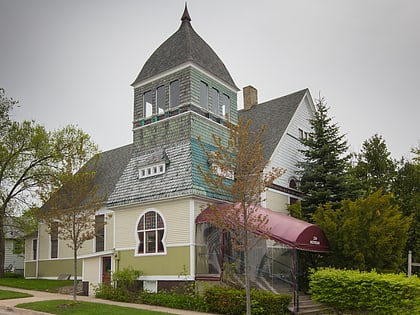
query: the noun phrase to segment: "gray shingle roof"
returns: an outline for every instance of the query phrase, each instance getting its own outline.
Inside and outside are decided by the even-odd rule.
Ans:
[[[96,192],[96,196],[104,196],[106,197],[110,195],[124,170],[132,155],[133,144],[129,144],[118,148],[100,153],[97,161],[93,183],[99,188]],[[51,205],[51,198],[40,208],[47,211]],[[96,157],[95,157],[88,161],[84,167],[91,167],[96,161]],[[61,189],[56,192],[57,196],[61,196],[63,192]]]
[[[255,105],[248,110],[240,110],[239,115],[244,121],[251,120],[250,130],[258,131],[265,125],[265,131],[262,139],[264,159],[270,159],[273,153],[291,120],[298,106],[301,102],[308,89],[304,89],[294,93],[259,104]]]
[[[191,150],[190,140],[184,141],[167,146],[165,148],[159,147],[143,152],[135,153],[130,160],[126,168],[116,186],[114,191],[109,197],[107,203],[109,207],[161,199],[183,195],[191,193],[192,189],[192,173]],[[139,179],[139,168],[157,159],[161,159],[163,151],[166,155],[166,159],[169,161],[166,167],[166,173],[150,177]]]
[[[180,65],[188,61],[190,61],[200,66],[233,87],[237,88],[233,80],[226,67],[221,60],[213,50],[194,30],[190,22],[191,21],[186,7],[182,19],[182,23],[179,29],[161,45],[160,45],[146,62],[141,71],[132,85],[152,77],[156,75]]]

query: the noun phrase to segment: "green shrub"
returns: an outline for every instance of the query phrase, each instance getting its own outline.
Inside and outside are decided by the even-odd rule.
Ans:
[[[98,298],[107,299],[116,301],[127,302],[137,302],[140,289],[140,284],[138,280],[137,282],[138,277],[142,274],[141,271],[135,270],[130,266],[129,267],[113,273],[112,276],[113,285],[109,284],[99,284],[98,286],[94,286],[95,296]]]
[[[351,270],[341,270],[330,268],[313,271],[310,277],[310,291],[314,300],[325,303],[339,311],[344,312],[365,312],[371,314],[420,314],[420,279],[414,276],[408,277],[402,274],[379,274],[375,271],[371,272],[363,272]]]
[[[241,315],[246,313],[246,297],[244,289],[237,289],[219,286],[215,286],[206,290],[204,293],[205,300],[208,307],[208,311],[210,312],[229,315]],[[287,309],[292,297],[285,295],[278,295],[270,292],[251,290],[251,313],[253,314],[275,315],[280,314],[287,314],[289,313]]]
[[[146,291],[141,292],[139,296],[139,302],[145,304],[162,306],[179,309],[199,311],[202,312],[206,312],[207,308],[204,297],[196,293],[195,289],[194,284],[189,285],[181,287],[183,294],[177,293],[178,289],[179,288],[175,288],[169,292],[162,291],[155,293],[150,292]]]
[[[12,272],[5,272],[4,274],[4,278],[13,278],[22,279],[24,278],[23,274],[16,273]]]

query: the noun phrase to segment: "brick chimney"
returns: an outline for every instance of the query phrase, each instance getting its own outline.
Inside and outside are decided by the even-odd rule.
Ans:
[[[243,95],[244,109],[247,110],[258,103],[258,95],[257,89],[250,85],[243,88]]]

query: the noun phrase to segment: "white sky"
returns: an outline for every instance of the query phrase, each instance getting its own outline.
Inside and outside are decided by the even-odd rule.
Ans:
[[[206,1],[188,0],[188,7],[194,29],[216,52],[225,64],[239,88],[253,84],[258,90],[260,103],[309,87],[313,97],[324,96],[331,109],[330,114],[346,135],[352,151],[359,151],[363,141],[378,133],[382,135],[395,158],[408,157],[411,148],[420,146],[420,105],[417,97],[420,87],[420,0],[289,0],[239,0],[235,1],[219,0]],[[5,88],[8,96],[20,101],[20,108],[14,112],[14,119],[32,119],[52,130],[70,124],[77,125],[90,135],[103,151],[132,142],[131,128],[133,105],[132,83],[147,59],[159,45],[179,28],[185,0],[70,0],[0,0],[0,87]],[[239,92],[239,107],[242,108],[242,92]]]

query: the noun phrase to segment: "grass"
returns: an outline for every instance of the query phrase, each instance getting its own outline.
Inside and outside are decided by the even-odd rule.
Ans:
[[[34,279],[12,278],[0,278],[0,286],[4,286],[25,289],[38,291],[57,292],[58,288],[66,286],[70,286],[73,285],[73,280],[56,280]]]
[[[24,293],[11,291],[7,290],[0,290],[0,300],[10,299],[23,298],[28,297],[32,297],[32,295]]]
[[[72,315],[76,314],[89,315],[95,315],[99,314],[104,315],[115,315],[119,314],[130,315],[154,315],[171,314],[169,313],[165,313],[119,306],[88,302],[74,302],[70,300],[49,300],[51,301],[35,302],[19,304],[16,307],[38,311],[61,315]]]

